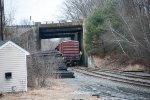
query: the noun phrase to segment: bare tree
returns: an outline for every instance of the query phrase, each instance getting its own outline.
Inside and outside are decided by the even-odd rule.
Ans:
[[[65,5],[64,9],[66,18],[69,19],[81,19],[85,18],[90,14],[92,10],[99,6],[103,6],[110,1],[112,0],[65,0],[64,5]]]
[[[15,27],[14,29],[11,27],[8,26],[13,26],[14,24],[15,18],[15,14],[16,10],[13,8],[10,10],[5,12],[5,16],[4,27],[4,40],[11,40],[13,38],[15,34],[14,35],[14,31],[16,31]]]
[[[114,36],[114,38],[121,48],[124,53],[133,57],[144,57],[149,58],[150,50],[150,34],[149,36],[150,30],[150,21],[149,8],[149,4],[150,0],[123,0],[121,1],[120,1],[116,10],[118,15],[122,21],[124,25],[124,32],[122,33],[117,30],[114,29],[111,25],[111,23],[108,24],[109,27]]]
[[[61,57],[57,57],[56,54],[51,52],[52,51],[47,51],[46,53],[42,53],[42,52],[31,54],[28,58],[28,85],[34,87],[44,87],[50,85],[53,81],[53,79],[59,78],[59,74],[56,74],[59,66],[59,63],[62,63],[62,61]]]
[[[14,24],[15,18],[15,14],[16,10],[14,9],[10,10],[12,11],[7,11],[5,14],[5,24],[6,26],[10,26]]]
[[[22,19],[20,23],[22,25],[31,25],[31,20],[27,19]]]

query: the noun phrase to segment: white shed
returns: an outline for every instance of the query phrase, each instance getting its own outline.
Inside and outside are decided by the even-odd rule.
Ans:
[[[0,41],[0,93],[3,92],[3,93],[8,92],[26,91],[27,91],[27,67],[26,56],[29,55],[29,52],[26,51],[19,46],[14,43],[10,41]]]

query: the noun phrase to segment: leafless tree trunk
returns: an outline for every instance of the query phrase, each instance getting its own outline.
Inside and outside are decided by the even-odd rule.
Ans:
[[[66,18],[69,19],[73,19],[73,20],[86,18],[92,11],[94,9],[97,7],[102,6],[104,6],[110,1],[112,0],[65,0],[64,5],[65,5],[64,9]]]
[[[125,34],[117,32],[118,31],[114,29],[114,32],[117,37],[117,42],[119,38],[119,40],[121,43],[125,43],[127,47],[127,45],[131,48],[133,49],[132,53],[131,52],[132,51],[127,51],[125,52],[130,52],[132,54],[134,54],[136,51],[136,54],[134,56],[144,57],[148,57],[147,53],[148,54],[150,54],[150,34],[149,36],[150,30],[150,20],[149,9],[149,5],[150,1],[148,0],[123,0],[119,2],[117,13],[124,24]],[[140,49],[141,48],[143,49]]]

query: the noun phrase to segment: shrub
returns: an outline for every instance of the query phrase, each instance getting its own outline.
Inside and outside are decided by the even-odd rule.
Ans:
[[[117,16],[115,13],[115,3],[111,3],[104,7],[100,7],[94,10],[87,18],[85,23],[86,31],[85,35],[86,39],[85,38],[86,48],[87,52],[91,54],[94,53],[94,54],[101,53],[106,53],[112,50],[112,48],[108,49],[106,49],[108,45],[110,46],[109,44],[113,45],[117,45],[115,44],[116,43],[112,44],[112,41],[107,42],[105,38],[103,37],[110,36],[111,36],[111,40],[114,40],[112,39],[113,37],[107,24],[108,21],[110,21],[112,25],[112,27],[118,30],[119,31],[123,31],[122,26],[122,22]],[[113,48],[115,47],[117,46],[113,46]]]

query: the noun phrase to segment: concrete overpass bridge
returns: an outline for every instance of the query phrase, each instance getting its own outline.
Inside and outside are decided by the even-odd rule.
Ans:
[[[63,22],[57,23],[43,24],[39,23],[41,22],[36,22],[35,25],[37,36],[37,49],[40,50],[41,50],[41,40],[44,39],[60,38],[70,37],[72,39],[70,40],[75,40],[79,41],[79,45],[80,51],[84,52],[83,31],[83,21],[74,21],[72,22]],[[83,56],[83,60],[84,62],[84,58]]]

